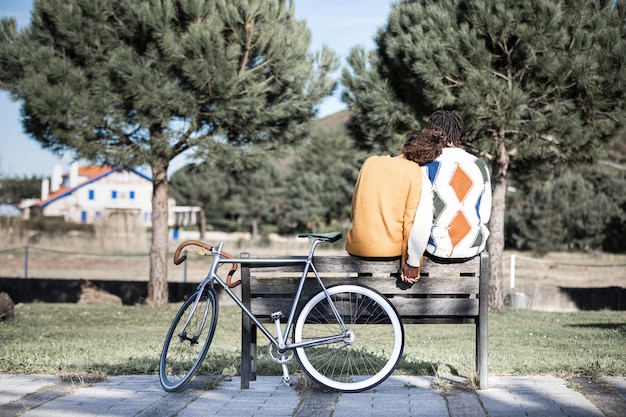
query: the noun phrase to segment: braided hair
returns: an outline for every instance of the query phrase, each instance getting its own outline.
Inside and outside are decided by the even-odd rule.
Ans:
[[[456,111],[436,110],[430,117],[427,124],[427,128],[432,129],[434,128],[442,130],[446,136],[446,145],[459,146],[464,129],[464,124],[459,115]]]

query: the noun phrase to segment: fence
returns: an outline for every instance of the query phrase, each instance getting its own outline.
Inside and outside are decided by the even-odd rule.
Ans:
[[[603,263],[568,262],[543,258],[543,259],[526,256],[513,253],[503,257],[503,261],[509,260],[509,280],[511,289],[515,289],[516,285],[517,261],[520,260],[525,262],[543,265],[549,269],[559,268],[564,272],[570,269],[578,272],[583,271],[588,269],[593,270],[601,270],[602,268],[611,269],[615,269],[616,275],[614,279],[616,284],[621,284],[626,286],[626,263],[621,262]],[[626,257],[617,255],[616,256],[608,255],[612,258],[622,259],[626,259]],[[562,277],[559,281],[566,279]],[[618,281],[623,280],[622,283]]]
[[[148,281],[150,266],[149,253],[107,253],[71,252],[31,246],[24,246],[0,250],[0,277],[23,278],[21,279],[44,278],[52,279],[123,280]],[[190,262],[192,270],[187,263],[182,267],[168,266],[168,282],[185,282],[190,281],[199,282],[203,277],[205,269],[205,263],[199,262]]]

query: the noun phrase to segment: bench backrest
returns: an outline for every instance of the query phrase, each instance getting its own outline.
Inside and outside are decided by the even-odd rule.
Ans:
[[[463,263],[441,264],[426,258],[421,271],[421,278],[416,284],[410,285],[403,283],[399,278],[400,260],[370,260],[349,256],[322,256],[314,258],[314,264],[326,285],[357,283],[376,289],[387,297],[394,305],[405,323],[474,323],[482,315],[487,315],[487,302],[489,271],[489,258],[486,252]],[[288,316],[302,270],[302,265],[271,265],[254,263],[254,258],[250,258],[250,263],[242,264],[241,276],[242,280],[242,299],[255,315],[262,319],[268,319],[271,313],[281,311]],[[309,278],[305,284],[302,304],[320,290],[315,279]],[[248,257],[246,253],[241,257]]]

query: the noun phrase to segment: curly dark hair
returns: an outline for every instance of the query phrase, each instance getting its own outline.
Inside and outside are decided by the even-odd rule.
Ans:
[[[423,129],[422,131],[410,135],[406,141],[403,148],[403,152],[406,158],[421,165],[431,161],[441,155],[446,136],[444,132],[439,129]]]
[[[429,118],[426,128],[431,129],[435,128],[441,130],[445,133],[446,137],[445,145],[459,146],[464,129],[464,124],[459,114],[455,111],[437,110]]]

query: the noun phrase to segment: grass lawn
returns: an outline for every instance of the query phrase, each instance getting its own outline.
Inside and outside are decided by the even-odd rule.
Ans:
[[[142,306],[123,306],[117,307],[90,305],[33,303],[16,306],[14,318],[0,322],[0,372],[15,373],[49,373],[63,376],[139,374],[156,374],[163,340],[179,305],[171,305],[165,310],[156,310]],[[611,375],[626,376],[626,312],[608,311],[591,311],[572,313],[551,313],[528,310],[506,310],[489,313],[489,374],[524,375],[551,374],[561,376],[583,375],[588,376]],[[407,325],[404,355],[396,371],[402,374],[456,374],[472,378],[474,372],[474,325]],[[235,376],[239,371],[241,314],[236,306],[220,306],[219,325],[201,373],[221,373]],[[267,358],[267,342],[259,331],[259,375],[280,375],[281,367]],[[298,372],[296,359],[289,365],[292,373]]]

